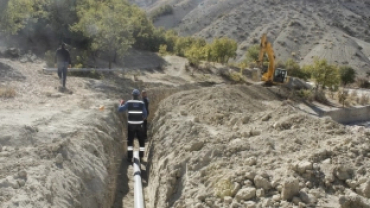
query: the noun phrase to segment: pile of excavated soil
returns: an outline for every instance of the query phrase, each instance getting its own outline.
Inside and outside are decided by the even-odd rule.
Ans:
[[[345,208],[370,207],[370,159],[370,131],[362,127],[350,127],[339,124],[328,118],[316,118],[297,110],[290,105],[289,101],[281,100],[279,89],[254,86],[232,86],[207,88],[176,93],[162,101],[153,121],[153,133],[148,160],[149,182],[146,194],[147,208],[166,207],[186,208],[190,207],[203,208],[232,207],[341,207]]]
[[[21,207],[56,207],[60,208],[79,207],[100,208],[105,207],[109,208],[113,202],[116,188],[116,175],[123,155],[122,132],[121,122],[113,107],[102,112],[96,109],[77,110],[72,108],[60,110],[56,109],[52,110],[45,108],[31,108],[27,110],[11,111],[0,110],[0,207],[6,208]]]

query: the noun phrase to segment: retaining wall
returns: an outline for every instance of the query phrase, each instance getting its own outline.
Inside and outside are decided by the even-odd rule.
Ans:
[[[328,116],[339,123],[346,124],[362,122],[366,121],[370,121],[370,106],[366,106],[362,107],[358,107],[344,108],[336,110],[324,112],[319,116]]]

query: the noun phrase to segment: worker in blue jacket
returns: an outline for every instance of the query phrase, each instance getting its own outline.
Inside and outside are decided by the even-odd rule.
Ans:
[[[138,139],[140,144],[139,153],[140,161],[144,155],[145,147],[145,140],[143,132],[143,127],[144,121],[147,117],[147,113],[146,108],[144,102],[139,99],[140,93],[139,89],[134,89],[132,93],[133,99],[126,102],[123,99],[119,108],[118,107],[118,112],[123,112],[127,110],[128,117],[127,121],[128,125],[127,130],[128,128],[127,139],[127,151],[128,161],[132,163],[133,153],[133,147],[135,135]]]

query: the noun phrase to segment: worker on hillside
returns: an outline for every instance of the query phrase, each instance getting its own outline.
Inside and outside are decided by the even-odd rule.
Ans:
[[[147,117],[147,112],[143,101],[139,100],[140,92],[138,89],[134,89],[132,93],[133,99],[126,102],[122,99],[119,109],[118,107],[118,112],[122,112],[127,110],[128,114],[128,122],[127,120],[128,125],[127,130],[128,128],[127,141],[127,151],[128,161],[132,163],[133,153],[133,147],[135,135],[138,139],[140,144],[139,153],[140,161],[144,155],[145,147],[145,141],[143,135],[143,125],[144,121]]]
[[[60,48],[56,51],[55,62],[56,66],[58,69],[58,76],[62,83],[63,87],[64,89],[66,84],[67,68],[71,68],[71,60],[69,51],[66,48],[65,50],[65,45],[66,44],[62,43]]]
[[[141,96],[146,108],[147,114],[148,117],[149,115],[149,99],[147,98],[147,94],[146,90],[142,90]],[[145,119],[143,125],[143,135],[145,140],[147,140],[147,119]]]

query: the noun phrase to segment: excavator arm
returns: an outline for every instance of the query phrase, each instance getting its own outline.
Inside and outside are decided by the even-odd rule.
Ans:
[[[263,35],[261,38],[260,50],[258,62],[260,66],[261,69],[262,67],[263,59],[265,54],[267,54],[269,62],[269,64],[267,72],[262,75],[262,81],[269,82],[273,82],[274,75],[275,69],[275,57],[273,49],[271,43],[267,41],[267,36],[268,35],[264,34]]]

